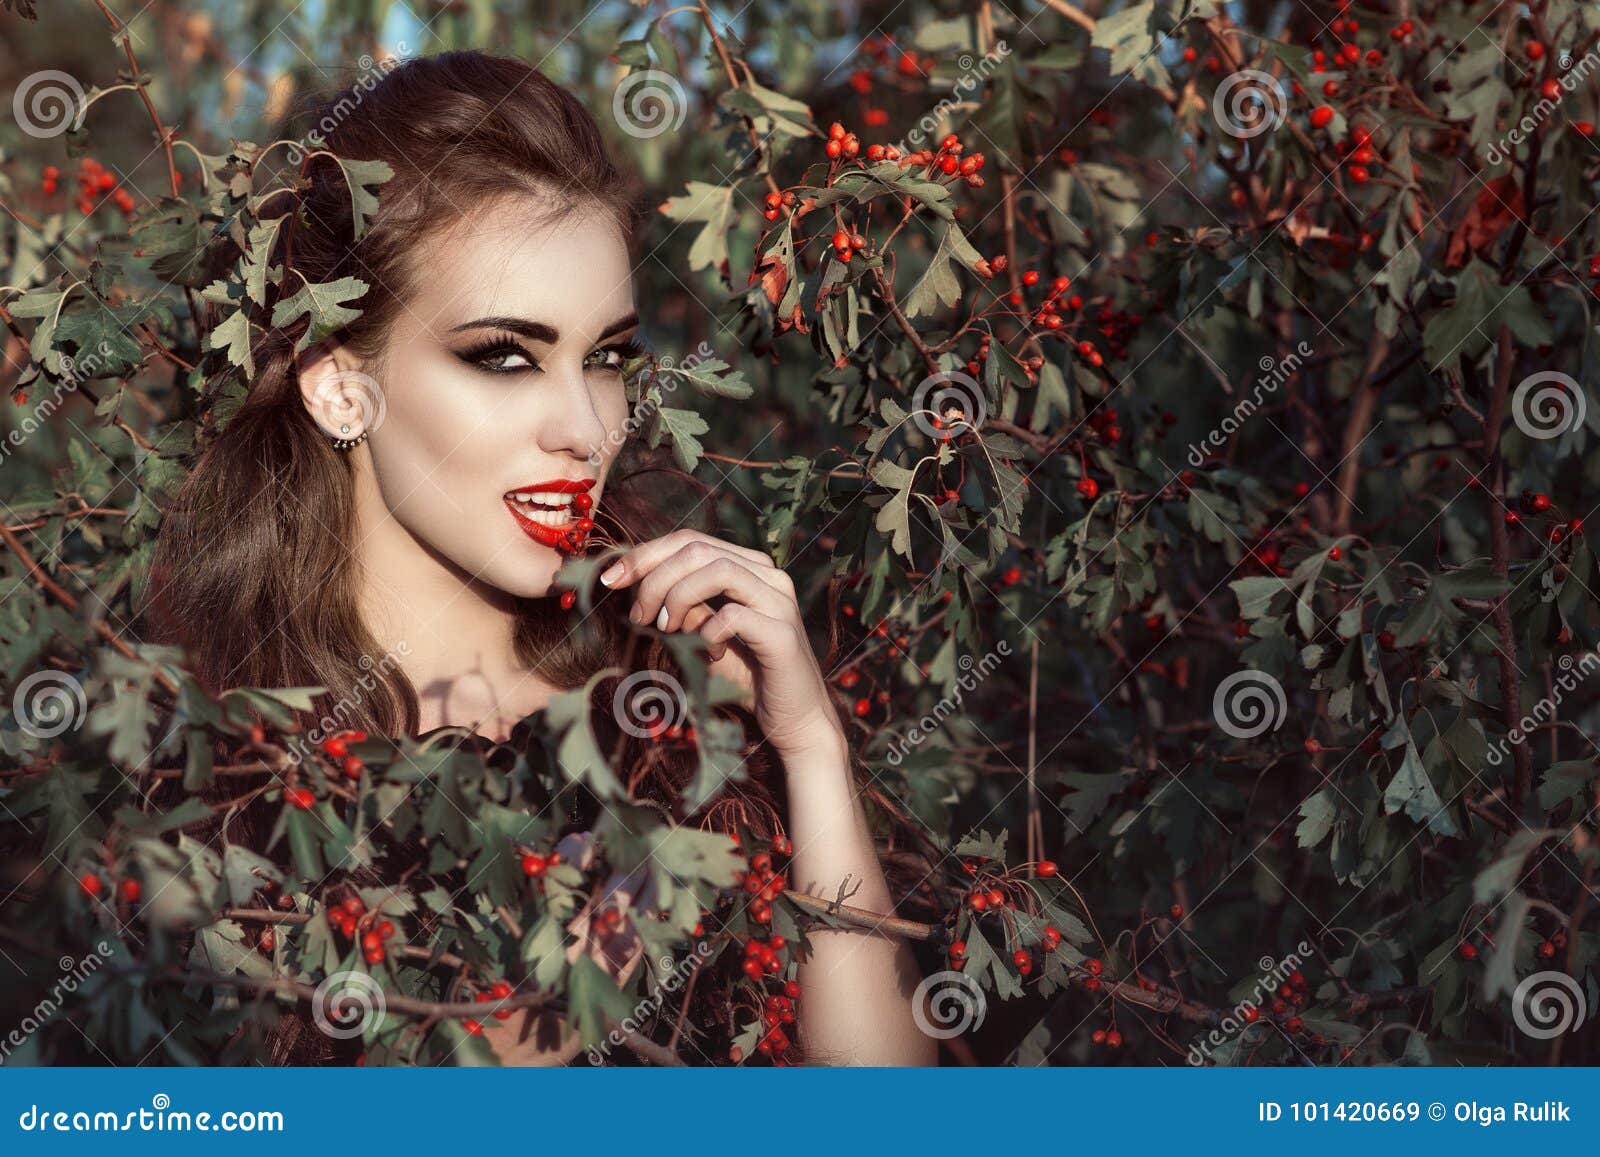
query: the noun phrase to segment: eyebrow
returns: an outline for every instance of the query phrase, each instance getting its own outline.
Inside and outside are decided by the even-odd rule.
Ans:
[[[475,329],[500,329],[515,333],[534,341],[555,345],[560,340],[560,330],[548,323],[522,318],[502,316],[493,316],[473,320],[454,326],[449,332],[453,333]],[[596,339],[596,344],[638,325],[640,320],[638,312],[633,312],[607,325]]]

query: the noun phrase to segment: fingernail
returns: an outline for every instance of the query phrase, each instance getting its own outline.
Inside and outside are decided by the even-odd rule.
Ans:
[[[656,620],[656,628],[659,630],[665,630],[670,617],[667,607],[662,607],[658,613]]]
[[[618,561],[612,565],[599,576],[599,580],[602,585],[608,587],[612,586],[622,575],[624,568],[622,563]]]
[[[638,623],[642,622],[642,610],[636,603],[629,611],[629,618],[631,622]]]

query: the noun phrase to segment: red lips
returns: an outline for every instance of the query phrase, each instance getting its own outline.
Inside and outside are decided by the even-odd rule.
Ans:
[[[582,553],[594,526],[593,520],[587,515],[594,505],[587,492],[597,483],[592,479],[558,479],[517,488],[505,493],[510,494],[544,492],[575,495],[571,508],[580,515],[563,526],[548,526],[533,520],[526,515],[514,499],[506,498],[505,503],[520,528],[534,541],[567,554],[577,555]]]

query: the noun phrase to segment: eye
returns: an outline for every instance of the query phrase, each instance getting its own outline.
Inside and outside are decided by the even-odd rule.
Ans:
[[[642,353],[643,347],[636,339],[608,346],[594,351],[585,360],[586,366],[612,372],[619,372],[628,361]]]
[[[459,352],[455,355],[469,365],[484,372],[498,374],[519,373],[537,369],[537,362],[517,343],[500,340]]]

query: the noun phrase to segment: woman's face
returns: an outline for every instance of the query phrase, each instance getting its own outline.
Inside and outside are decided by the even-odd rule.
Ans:
[[[413,292],[402,304],[376,372],[385,413],[355,454],[370,453],[370,477],[358,485],[358,526],[368,539],[362,552],[371,564],[415,565],[407,537],[464,575],[521,598],[546,596],[564,557],[555,544],[564,529],[603,503],[604,482],[629,413],[621,367],[636,351],[636,318],[628,251],[616,222],[601,209],[584,208],[556,222],[540,223],[537,206],[521,197],[494,203],[421,246],[415,258]]]

